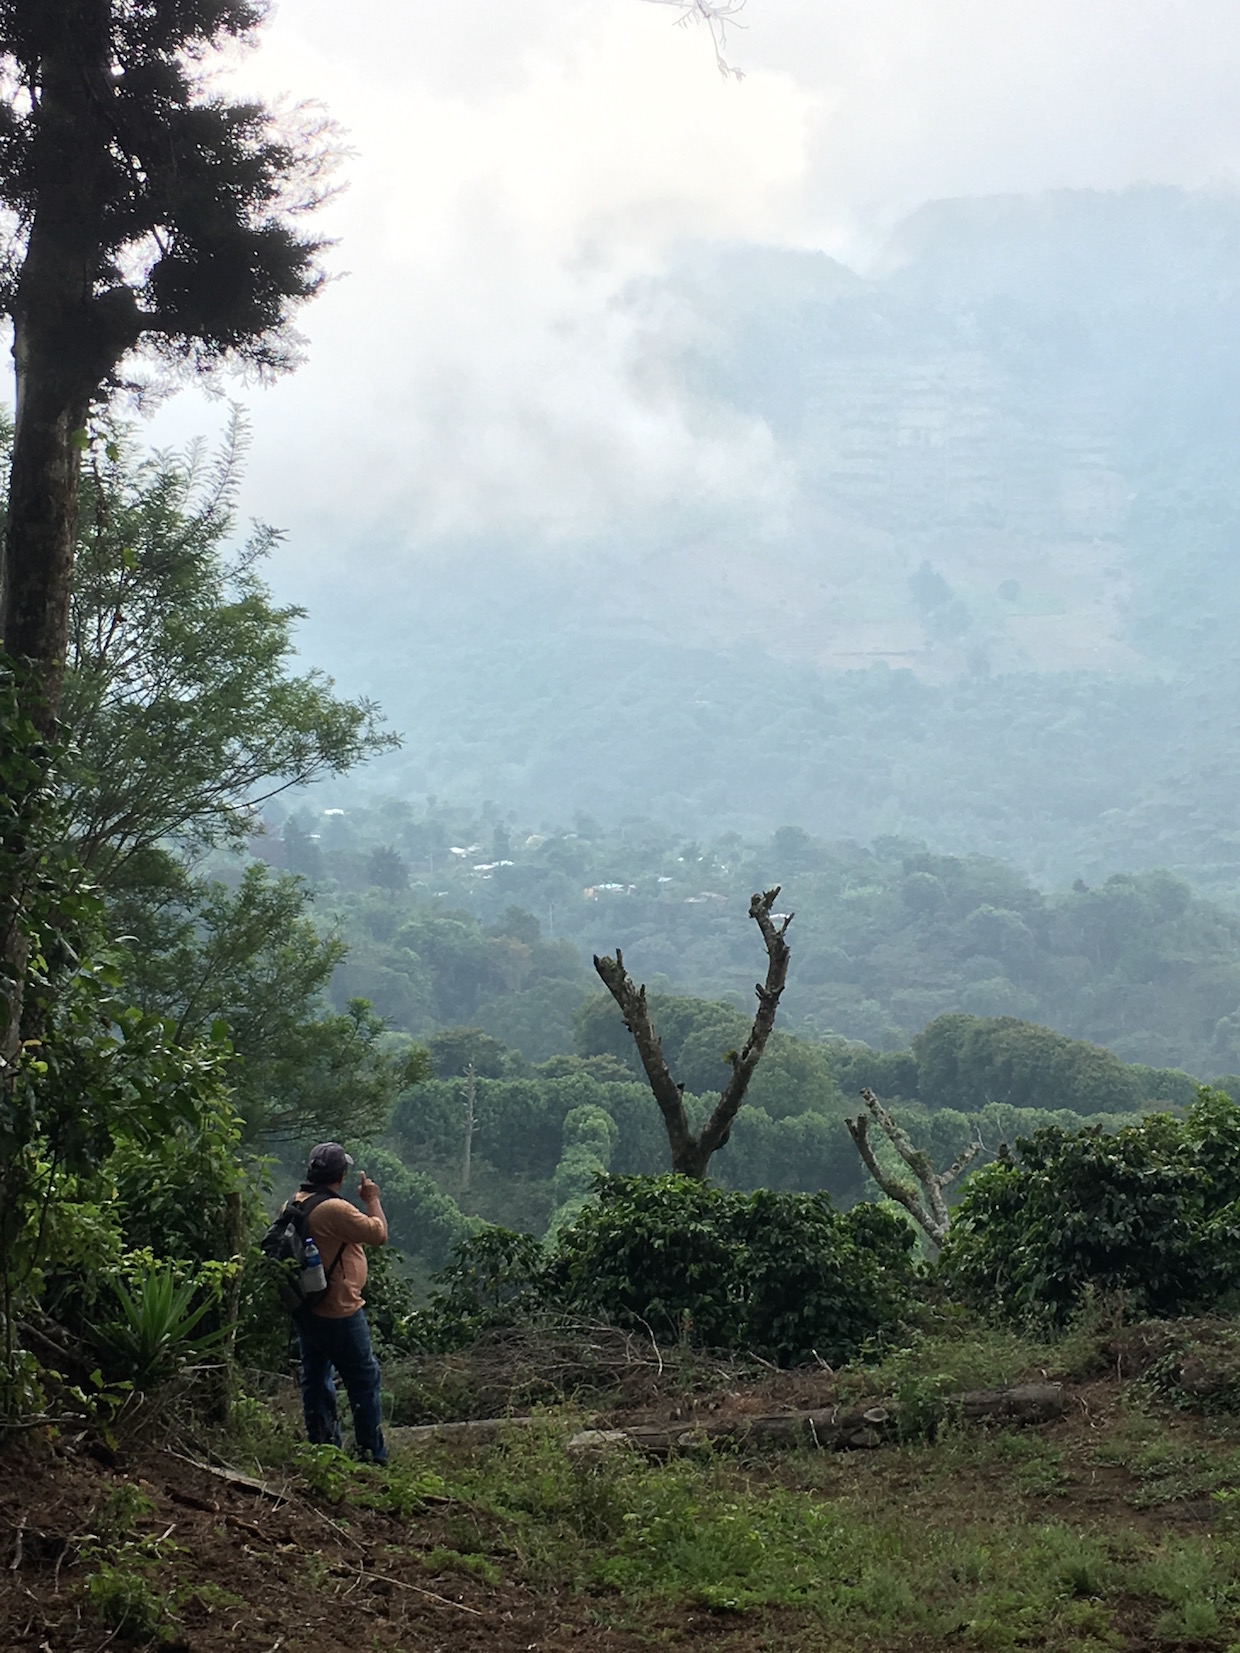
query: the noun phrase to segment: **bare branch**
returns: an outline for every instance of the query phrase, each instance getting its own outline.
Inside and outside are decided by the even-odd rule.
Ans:
[[[733,1122],[773,1027],[780,999],[786,983],[790,952],[783,937],[794,914],[783,915],[778,923],[772,916],[772,907],[780,892],[778,885],[760,895],[755,893],[751,898],[749,915],[758,924],[768,955],[768,966],[765,984],[755,984],[758,1005],[748,1038],[739,1055],[732,1059],[733,1072],[699,1138],[699,1146],[703,1156],[703,1174],[710,1155],[727,1142]]]
[[[662,1113],[671,1147],[674,1171],[686,1170],[682,1161],[692,1157],[696,1142],[690,1130],[683,1103],[683,1093],[672,1077],[662,1053],[661,1044],[650,1021],[644,984],[638,989],[625,971],[621,949],[617,948],[615,957],[593,957],[596,971],[613,996],[634,1039],[656,1101]]]
[[[939,1182],[941,1187],[946,1187],[951,1184],[982,1150],[983,1144],[979,1139],[969,1144],[959,1153],[945,1172],[940,1175]]]
[[[936,1249],[941,1247],[949,1231],[950,1215],[943,1191],[977,1155],[982,1146],[980,1140],[972,1143],[959,1153],[945,1172],[937,1174],[928,1155],[917,1148],[871,1090],[862,1089],[861,1096],[871,1114],[920,1185],[924,1201],[906,1184],[880,1167],[868,1141],[868,1120],[864,1114],[846,1123],[858,1151],[871,1175],[882,1191],[907,1209]]]
[[[874,1180],[883,1192],[903,1206],[922,1230],[933,1239],[933,1220],[914,1191],[880,1166],[868,1141],[868,1118],[863,1113],[855,1119],[846,1119],[845,1123],[863,1161]]]
[[[750,1031],[741,1052],[731,1054],[732,1074],[700,1135],[691,1133],[683,1102],[683,1087],[674,1082],[650,1020],[644,985],[638,990],[625,970],[620,948],[614,958],[594,956],[595,969],[617,1003],[634,1040],[665,1123],[672,1153],[673,1171],[701,1179],[712,1154],[727,1143],[731,1127],[772,1030],[787,976],[790,952],[784,937],[794,914],[774,915],[772,911],[780,886],[751,896],[749,915],[759,927],[769,959],[765,982],[754,986],[759,1001]]]
[[[728,27],[745,28],[737,20],[748,0],[647,0],[647,3],[669,6],[679,12],[675,26],[686,27],[690,24],[705,24],[711,39],[718,70],[725,79],[733,78],[739,82],[744,78],[744,72],[728,63],[726,55]]]

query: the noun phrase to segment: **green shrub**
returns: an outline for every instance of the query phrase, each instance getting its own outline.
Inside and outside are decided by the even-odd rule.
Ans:
[[[167,1620],[168,1603],[154,1589],[142,1572],[131,1567],[101,1562],[87,1579],[86,1588],[91,1605],[103,1626],[113,1633],[108,1639],[119,1635],[130,1641],[165,1641],[171,1639],[171,1627]]]
[[[553,1291],[561,1304],[622,1324],[646,1324],[658,1338],[673,1339],[691,1331],[693,1341],[716,1347],[744,1346],[747,1321],[740,1286],[744,1238],[736,1220],[747,1198],[684,1176],[599,1178],[597,1203],[584,1207],[573,1224],[559,1233],[553,1264]]]
[[[1227,1096],[1203,1087],[1184,1121],[1157,1114],[1115,1133],[1045,1129],[1017,1142],[1018,1160],[997,1161],[969,1178],[939,1263],[949,1283],[975,1302],[1009,1314],[1066,1320],[1086,1290],[1124,1293],[1136,1308],[1158,1316],[1198,1312],[1233,1294],[1240,1282],[1240,1110]]]
[[[748,1350],[784,1363],[808,1358],[813,1350],[833,1362],[845,1360],[897,1321],[911,1286],[913,1233],[906,1223],[879,1207],[862,1205],[841,1216],[825,1196],[759,1191],[749,1195],[681,1177],[599,1179],[597,1203],[584,1208],[573,1225],[559,1233],[546,1288],[560,1307],[602,1316],[617,1323],[647,1325],[658,1338],[684,1337],[707,1346]]]
[[[367,1318],[377,1352],[382,1358],[394,1353],[408,1352],[416,1346],[417,1338],[414,1329],[417,1317],[413,1291],[401,1271],[403,1259],[391,1246],[370,1249],[367,1257],[368,1269],[364,1295]]]
[[[895,1325],[909,1300],[914,1234],[905,1220],[871,1204],[837,1214],[825,1194],[743,1193],[680,1177],[597,1177],[594,1200],[544,1248],[534,1238],[491,1226],[462,1243],[441,1275],[429,1308],[414,1321],[424,1345],[441,1350],[459,1347],[485,1330],[549,1313],[643,1327],[659,1339],[753,1352],[784,1364],[820,1355],[835,1364]]]
[[[132,1290],[119,1278],[111,1282],[121,1314],[95,1330],[94,1337],[101,1354],[115,1373],[140,1384],[164,1380],[204,1353],[220,1347],[227,1335],[227,1327],[201,1332],[200,1325],[217,1304],[211,1294],[191,1308],[200,1286],[196,1280],[177,1280],[172,1267],[156,1265],[152,1260],[141,1272]]]
[[[422,1342],[433,1349],[460,1347],[488,1328],[512,1324],[537,1312],[544,1302],[545,1253],[537,1238],[489,1224],[458,1244],[448,1265],[441,1271],[428,1308],[417,1317],[416,1324]]]
[[[265,1227],[258,1176],[245,1177],[240,1157],[241,1122],[231,1105],[223,1097],[191,1123],[147,1141],[126,1137],[119,1138],[103,1168],[115,1191],[115,1210],[128,1250],[148,1249],[160,1257],[194,1261],[207,1258],[225,1262],[236,1248],[237,1236],[231,1231],[226,1207],[231,1194],[242,1200],[242,1223],[247,1229]]]

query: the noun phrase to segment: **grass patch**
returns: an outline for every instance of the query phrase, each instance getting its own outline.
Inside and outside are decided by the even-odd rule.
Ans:
[[[445,1573],[459,1573],[479,1578],[490,1584],[498,1584],[502,1577],[501,1571],[494,1562],[485,1555],[467,1552],[441,1545],[433,1548],[419,1557],[420,1563],[429,1572],[437,1575]]]
[[[878,1394],[895,1401],[902,1444],[869,1452],[785,1452],[755,1457],[704,1445],[693,1455],[655,1462],[624,1446],[574,1458],[565,1443],[581,1418],[562,1409],[483,1448],[436,1443],[397,1453],[388,1469],[361,1466],[331,1449],[298,1447],[290,1454],[307,1486],[337,1507],[381,1510],[406,1523],[423,1568],[584,1603],[592,1619],[660,1640],[691,1610],[735,1619],[738,1645],[793,1645],[841,1653],[952,1650],[1110,1653],[1135,1645],[1240,1647],[1240,1423],[1223,1411],[1188,1413],[1144,1378],[1168,1353],[1164,1342],[1151,1342],[1145,1366],[1125,1388],[1116,1381],[1115,1311],[1091,1304],[1067,1336],[1041,1342],[938,1308],[922,1311],[912,1346],[843,1376],[841,1402]],[[1047,1429],[989,1428],[953,1419],[947,1397],[958,1390],[1108,1373],[1064,1419]],[[770,1400],[769,1373],[754,1383],[760,1402]],[[1211,1332],[1222,1366],[1231,1340]],[[1210,1520],[1209,1531],[1176,1531],[1190,1520]],[[1187,1381],[1180,1351],[1176,1384]]]
[[[542,1589],[614,1592],[613,1622],[650,1630],[671,1610],[691,1607],[740,1616],[792,1609],[804,1620],[807,1635],[837,1649],[952,1646],[989,1650],[1039,1648],[1054,1653],[1089,1653],[1120,1646],[1136,1600],[1151,1635],[1236,1637],[1240,1623],[1231,1577],[1240,1574],[1240,1550],[1227,1539],[1158,1542],[1137,1529],[1031,1518],[1026,1497],[1059,1489],[1066,1473],[1061,1447],[1040,1437],[1009,1432],[971,1438],[953,1431],[939,1441],[874,1455],[795,1454],[764,1470],[722,1454],[657,1463],[622,1448],[581,1463],[567,1458],[562,1426],[520,1430],[501,1445],[437,1464],[447,1492],[470,1511],[470,1570],[484,1578],[483,1564]],[[462,1566],[460,1556],[434,1553],[444,1565]]]
[[[1107,1439],[1098,1442],[1091,1455],[1094,1463],[1124,1467],[1140,1483],[1129,1499],[1137,1507],[1150,1507],[1177,1502],[1210,1498],[1222,1502],[1240,1497],[1240,1450],[1234,1424],[1209,1419],[1187,1434],[1178,1419],[1162,1419],[1144,1412],[1129,1412]]]
[[[167,1539],[141,1530],[155,1508],[151,1499],[131,1482],[122,1482],[91,1512],[90,1527],[76,1542],[77,1553],[90,1565],[83,1586],[92,1613],[113,1639],[159,1645],[174,1639],[177,1626],[172,1590],[157,1588],[154,1581],[161,1563],[176,1555],[178,1547]]]
[[[1023,1494],[1029,1496],[1048,1496],[1060,1489],[1066,1478],[1063,1450],[1056,1443],[1033,1431],[1012,1431],[1001,1432],[986,1443],[994,1462],[1010,1469],[1014,1486]]]
[[[1155,1633],[1166,1640],[1211,1639],[1235,1627],[1240,1596],[1235,1567],[1236,1555],[1232,1546],[1220,1546],[1210,1540],[1189,1537],[1169,1539],[1155,1553],[1128,1568],[1125,1584],[1134,1595],[1150,1597],[1164,1605],[1154,1620]]]

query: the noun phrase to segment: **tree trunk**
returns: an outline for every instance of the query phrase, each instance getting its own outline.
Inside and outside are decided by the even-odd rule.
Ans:
[[[0,648],[18,671],[21,703],[44,741],[55,736],[67,653],[82,436],[91,403],[139,335],[136,300],[120,285],[103,290],[114,277],[107,267],[103,213],[109,197],[110,107],[115,98],[110,36],[110,0],[44,0],[39,21],[43,44],[38,93],[39,132],[31,156],[31,196],[36,203],[12,308],[15,373],[15,425],[0,588]],[[9,917],[3,940],[5,974],[11,985],[0,1013],[1,1086],[10,1079],[21,1038],[29,947],[19,916],[27,898],[23,888],[6,888],[0,896]]]
[[[72,434],[85,423],[86,402],[66,408],[57,397],[33,393],[18,370],[18,411],[10,485],[0,629],[5,652],[28,671],[26,707],[43,736],[52,736],[60,703],[67,646],[80,456]]]
[[[790,952],[784,937],[793,914],[782,915],[777,924],[771,910],[781,888],[777,886],[751,897],[749,913],[760,929],[768,957],[767,981],[755,985],[759,1005],[742,1051],[729,1053],[733,1073],[700,1134],[692,1134],[683,1102],[683,1089],[671,1075],[649,1016],[645,986],[637,987],[626,972],[620,948],[613,958],[594,956],[595,970],[614,998],[633,1037],[666,1128],[674,1172],[702,1181],[712,1154],[727,1143],[733,1123],[772,1030],[787,976]]]
[[[14,661],[29,668],[25,699],[34,722],[46,737],[54,733],[66,657],[82,432],[91,404],[140,333],[136,301],[109,270],[103,212],[111,197],[110,112],[116,96],[111,61],[110,0],[45,0],[39,93],[39,132],[32,155],[34,212],[13,306],[16,413],[0,607],[0,645]]]
[[[465,1092],[465,1125],[461,1184],[462,1192],[468,1192],[470,1188],[472,1151],[472,1143],[475,1121],[476,1087],[476,1072],[474,1064],[471,1060],[465,1070],[466,1087]]]

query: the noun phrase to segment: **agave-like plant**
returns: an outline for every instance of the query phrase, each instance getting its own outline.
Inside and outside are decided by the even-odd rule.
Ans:
[[[228,1326],[197,1335],[197,1328],[213,1306],[211,1298],[191,1308],[197,1287],[193,1281],[177,1281],[171,1267],[153,1264],[132,1290],[119,1278],[111,1283],[123,1314],[97,1330],[97,1337],[108,1354],[128,1369],[126,1375],[137,1385],[167,1379],[195,1358],[223,1344],[229,1332]]]

